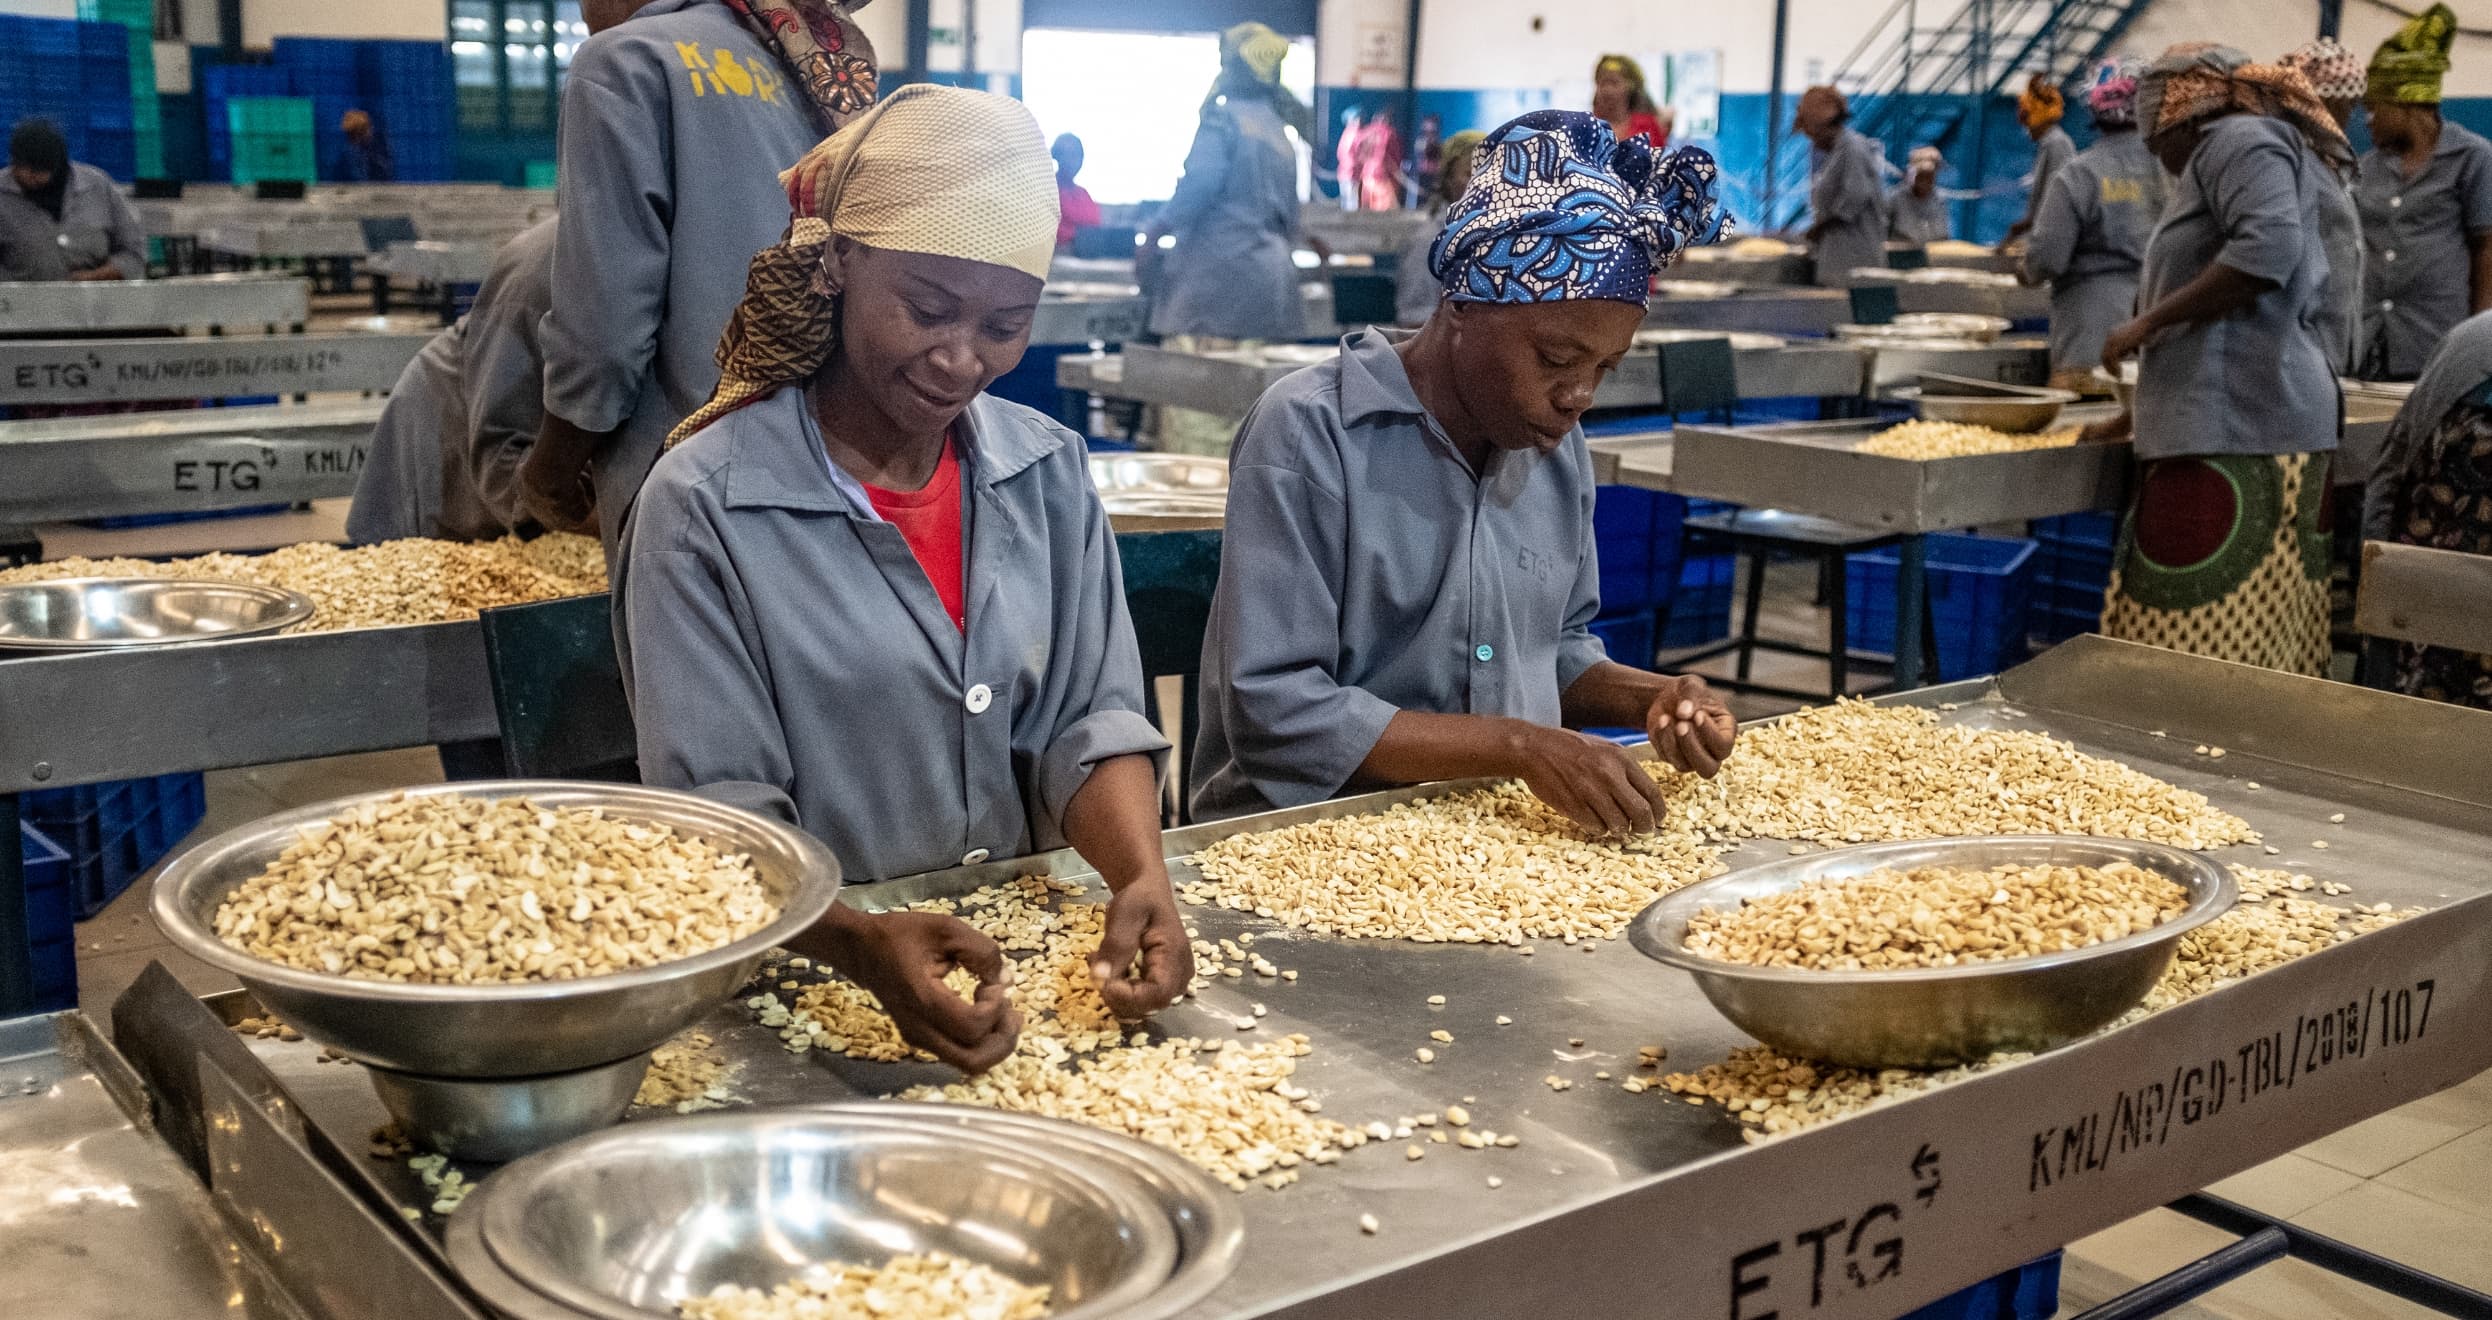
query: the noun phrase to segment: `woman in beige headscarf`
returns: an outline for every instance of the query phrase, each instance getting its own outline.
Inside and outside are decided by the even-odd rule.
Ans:
[[[1035,122],[1018,101],[922,83],[904,88],[822,143],[785,175],[796,216],[782,243],[758,255],[721,346],[718,393],[671,436],[624,530],[616,628],[647,782],[690,789],[788,820],[829,843],[852,885],[1071,845],[1097,867],[1113,894],[1093,969],[1106,1009],[1133,1019],[1161,1009],[1189,984],[1192,961],[1160,848],[1158,776],[1169,746],[1142,714],[1143,683],[1113,536],[1089,477],[1083,440],[1036,412],[983,394],[1025,351],[1059,223],[1054,164]],[[969,1071],[991,1066],[1011,1052],[1020,1023],[1003,998],[1004,964],[994,943],[950,916],[867,913],[844,904],[793,947],[823,959],[875,993],[911,1042]],[[982,981],[972,1002],[942,984],[959,967]]]

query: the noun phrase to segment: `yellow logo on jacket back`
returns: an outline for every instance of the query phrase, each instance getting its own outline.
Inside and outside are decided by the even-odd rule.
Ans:
[[[730,48],[714,48],[706,58],[695,43],[675,42],[675,49],[686,71],[693,94],[697,97],[711,95],[747,97],[757,97],[767,103],[776,104],[783,85],[775,69],[763,62],[741,59]]]

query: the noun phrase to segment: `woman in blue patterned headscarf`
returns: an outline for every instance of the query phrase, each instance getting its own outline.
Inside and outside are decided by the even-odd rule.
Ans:
[[[1204,645],[1192,806],[1201,820],[1308,804],[1349,788],[1477,777],[1517,778],[1554,810],[1591,834],[1648,833],[1662,813],[1663,785],[1623,749],[1572,730],[1621,726],[1644,729],[1655,757],[1675,769],[1711,776],[1733,749],[1736,723],[1699,677],[1654,674],[1651,642],[1612,656],[1589,628],[1603,608],[1593,525],[1595,481],[1579,421],[1604,377],[1634,345],[1653,272],[1725,233],[1711,157],[1687,149],[1658,159],[1641,140],[1619,145],[1608,125],[1584,113],[1539,112],[1503,126],[1474,153],[1476,172],[1430,256],[1445,293],[1418,332],[1403,339],[1373,329],[1346,339],[1339,357],[1279,381],[1255,404],[1234,443],[1221,574]]]

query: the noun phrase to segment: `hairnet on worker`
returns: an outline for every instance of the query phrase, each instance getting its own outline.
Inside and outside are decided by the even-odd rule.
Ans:
[[[1456,302],[1529,303],[1594,298],[1646,303],[1651,275],[1676,262],[1688,247],[1721,241],[1733,226],[1719,204],[1719,171],[1710,153],[1685,147],[1658,158],[1641,139],[1620,143],[1606,123],[1588,114],[1550,110],[1519,117],[1484,139],[1473,178],[1431,250],[1430,267]]]

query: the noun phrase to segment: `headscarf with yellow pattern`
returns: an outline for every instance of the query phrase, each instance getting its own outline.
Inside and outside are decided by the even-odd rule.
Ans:
[[[1648,82],[1641,64],[1630,56],[1615,53],[1601,55],[1595,64],[1595,77],[1604,72],[1617,73],[1628,85],[1628,112],[1633,113],[1657,114],[1656,106],[1650,95]]]
[[[734,312],[716,353],[722,377],[710,401],[668,435],[670,448],[729,412],[818,374],[839,345],[839,293],[825,264],[836,236],[886,250],[952,257],[1012,268],[1044,281],[1054,256],[1059,210],[1054,161],[1035,120],[1021,102],[987,93],[932,84],[907,85],[828,137],[781,176],[794,216],[783,240],[752,259],[745,296]]]
[[[2375,53],[2368,68],[2366,99],[2397,104],[2438,106],[2442,99],[2442,82],[2451,66],[2450,55],[2459,25],[2455,13],[2445,4],[2435,4],[2402,25]]]
[[[1291,46],[1287,39],[1266,24],[1250,21],[1231,26],[1220,35],[1221,68],[1202,106],[1207,113],[1227,97],[1250,96],[1268,99],[1287,126],[1308,142],[1314,140],[1313,112],[1281,82],[1281,73]]]

